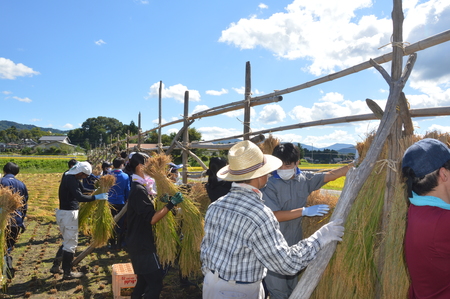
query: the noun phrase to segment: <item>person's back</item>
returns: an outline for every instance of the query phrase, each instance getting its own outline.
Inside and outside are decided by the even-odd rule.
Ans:
[[[415,143],[406,150],[402,162],[402,172],[406,182],[408,197],[410,204],[407,217],[407,225],[404,244],[405,258],[411,282],[409,293],[409,299],[432,298],[450,298],[450,230],[449,226],[450,220],[450,172],[450,151],[444,143],[434,139],[426,138]]]

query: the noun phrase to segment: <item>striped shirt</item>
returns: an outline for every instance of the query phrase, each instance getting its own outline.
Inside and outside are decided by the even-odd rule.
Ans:
[[[233,183],[229,193],[210,205],[205,216],[205,235],[202,241],[201,250],[202,271],[205,275],[209,270],[216,271],[222,279],[226,280],[246,282],[255,282],[265,278],[268,269],[277,273],[288,275],[293,275],[305,268],[310,261],[314,259],[320,248],[319,242],[313,237],[303,240],[289,247],[279,229],[279,224],[273,213],[263,202],[257,189],[251,190],[248,185]]]

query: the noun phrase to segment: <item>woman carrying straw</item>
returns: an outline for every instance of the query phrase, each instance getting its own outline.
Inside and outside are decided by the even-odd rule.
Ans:
[[[134,153],[129,161],[129,165],[133,173],[130,192],[128,200],[127,219],[128,224],[127,235],[127,249],[133,266],[134,272],[137,276],[137,282],[132,294],[131,298],[155,299],[159,297],[162,287],[163,271],[157,256],[152,226],[160,220],[176,205],[183,201],[181,194],[172,197],[164,207],[160,211],[155,211],[153,198],[149,196],[148,184],[144,177],[143,167],[148,157],[145,153]]]

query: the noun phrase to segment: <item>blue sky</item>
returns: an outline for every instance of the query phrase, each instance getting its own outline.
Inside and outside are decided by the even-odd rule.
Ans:
[[[391,46],[381,47],[389,43],[392,32],[392,1],[380,0],[252,1],[165,1],[109,0],[45,1],[25,0],[21,1],[3,1],[0,6],[0,81],[1,119],[39,126],[67,130],[79,127],[88,118],[100,116],[113,117],[125,124],[137,121],[141,111],[143,131],[156,127],[158,120],[158,90],[160,80],[163,84],[163,123],[182,118],[184,91],[190,90],[189,113],[194,113],[231,102],[243,100],[246,61],[251,63],[253,97],[301,84],[382,55],[392,50]],[[377,71],[370,69],[337,80],[285,95],[281,102],[253,107],[250,128],[255,131],[328,118],[370,113],[365,103],[365,98],[371,98],[384,107],[388,94],[388,85]],[[412,108],[450,106],[450,41],[420,52],[405,92]],[[450,0],[402,1],[405,17],[403,38],[405,42],[413,43],[450,29]],[[274,133],[280,139],[323,147],[336,143],[357,143],[378,126],[378,120],[346,124],[298,129]],[[192,126],[201,132],[205,140],[242,134],[243,110],[197,120]],[[450,133],[449,117],[413,119],[417,135],[436,129]],[[181,124],[162,128],[163,133],[177,132]],[[384,63],[383,67],[390,73],[390,63]]]

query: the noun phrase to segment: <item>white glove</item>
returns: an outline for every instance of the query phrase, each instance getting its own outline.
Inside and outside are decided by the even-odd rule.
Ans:
[[[344,234],[344,227],[342,226],[343,220],[341,219],[337,219],[335,220],[330,222],[322,227],[311,236],[317,239],[320,244],[321,248],[333,241],[342,241],[342,237]]]
[[[95,195],[94,194],[95,200],[108,200],[108,193],[103,193]]]
[[[328,213],[329,209],[329,206],[325,204],[320,204],[322,205],[316,205],[308,207],[304,207],[302,212],[302,216],[310,216],[308,217],[317,216],[322,216]]]

